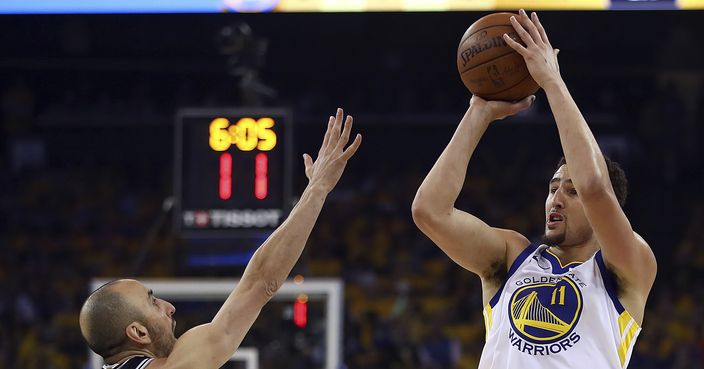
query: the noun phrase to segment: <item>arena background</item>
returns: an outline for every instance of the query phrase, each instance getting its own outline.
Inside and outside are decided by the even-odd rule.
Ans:
[[[355,116],[356,129],[364,135],[363,145],[327,203],[294,275],[341,278],[345,282],[343,360],[348,368],[475,368],[484,338],[478,278],[455,265],[413,226],[409,208],[416,189],[449,139],[470,98],[455,70],[455,48],[464,29],[486,12],[392,13],[45,15],[0,15],[0,87],[2,118],[0,144],[0,369],[88,368],[87,351],[78,331],[77,314],[92,279],[135,275],[140,278],[238,277],[243,267],[225,257],[227,245],[205,247],[177,235],[162,204],[173,195],[174,115],[180,107],[287,107],[293,112],[292,179],[294,197],[305,187],[301,153],[317,151],[327,117],[339,105]],[[634,227],[652,246],[660,267],[630,368],[704,368],[704,247],[703,151],[704,91],[704,12],[662,9],[658,11],[545,11],[540,14],[555,47],[560,47],[561,72],[606,153],[623,164],[632,185],[626,211]],[[557,133],[542,92],[531,110],[521,116],[492,124],[472,160],[467,184],[457,203],[494,226],[516,229],[537,242],[541,233],[547,181],[561,154]],[[312,368],[321,367],[310,336],[299,337],[291,323],[285,327],[294,337],[291,344],[275,347],[277,319],[270,307],[263,312],[265,334],[250,334],[245,343],[267,357],[280,356],[261,367]],[[209,254],[211,263],[192,264],[192,256]],[[246,253],[247,247],[232,241],[233,249]],[[212,315],[212,307],[191,309]],[[180,333],[190,324],[179,320]]]

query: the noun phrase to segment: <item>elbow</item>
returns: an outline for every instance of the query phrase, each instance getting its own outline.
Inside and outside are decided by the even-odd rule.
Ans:
[[[414,223],[420,228],[425,221],[428,217],[428,213],[427,209],[423,205],[423,204],[415,200],[414,200],[411,207],[411,212]]]
[[[421,190],[419,190],[412,204],[411,208],[411,212],[414,223],[422,230],[427,228],[436,222],[438,211],[433,206],[431,201],[424,197]]]

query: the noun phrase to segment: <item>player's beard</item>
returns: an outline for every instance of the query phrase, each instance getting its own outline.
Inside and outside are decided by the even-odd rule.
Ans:
[[[167,357],[172,351],[176,341],[174,334],[174,327],[173,323],[171,329],[161,327],[161,325],[148,323],[148,330],[153,333],[154,340],[153,345],[154,349],[154,353],[158,358],[162,358]]]
[[[543,243],[549,246],[558,246],[565,242],[566,236],[566,229],[562,230],[564,231],[558,233],[554,233],[550,235],[547,235],[547,231],[543,236],[542,239]]]

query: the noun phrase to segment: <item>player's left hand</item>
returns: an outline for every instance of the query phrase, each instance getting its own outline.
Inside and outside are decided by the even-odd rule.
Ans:
[[[544,88],[550,83],[561,80],[557,56],[560,50],[553,48],[543,27],[538,18],[537,13],[533,12],[530,18],[522,8],[518,15],[511,17],[511,23],[521,39],[526,45],[525,47],[505,34],[502,36],[508,45],[521,55],[525,59],[529,72],[538,85]]]
[[[335,116],[329,116],[328,126],[321,147],[315,162],[309,154],[304,154],[305,173],[309,181],[309,186],[318,186],[328,193],[333,189],[339,180],[345,168],[348,161],[355,153],[361,144],[362,136],[358,133],[351,144],[346,149],[345,147],[348,143],[352,127],[353,119],[349,114],[344,121],[344,128],[343,123],[344,113],[342,109],[338,108]]]
[[[485,100],[478,96],[473,95],[470,101],[470,105],[472,109],[475,109],[490,122],[503,119],[509,116],[517,114],[530,107],[535,100],[535,95],[531,95],[519,101],[515,102],[497,101]]]

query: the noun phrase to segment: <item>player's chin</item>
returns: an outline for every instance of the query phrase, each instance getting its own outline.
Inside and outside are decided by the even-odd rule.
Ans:
[[[565,233],[564,229],[555,229],[557,228],[550,229],[546,226],[544,235],[543,236],[543,243],[550,246],[559,245],[565,240]]]
[[[550,226],[546,225],[544,229],[544,236],[548,237],[549,236],[553,236],[557,234],[562,233],[562,229],[561,231],[557,226]]]
[[[174,337],[169,344],[169,345],[166,351],[166,355],[163,357],[168,357],[173,351],[176,341],[176,340]]]

